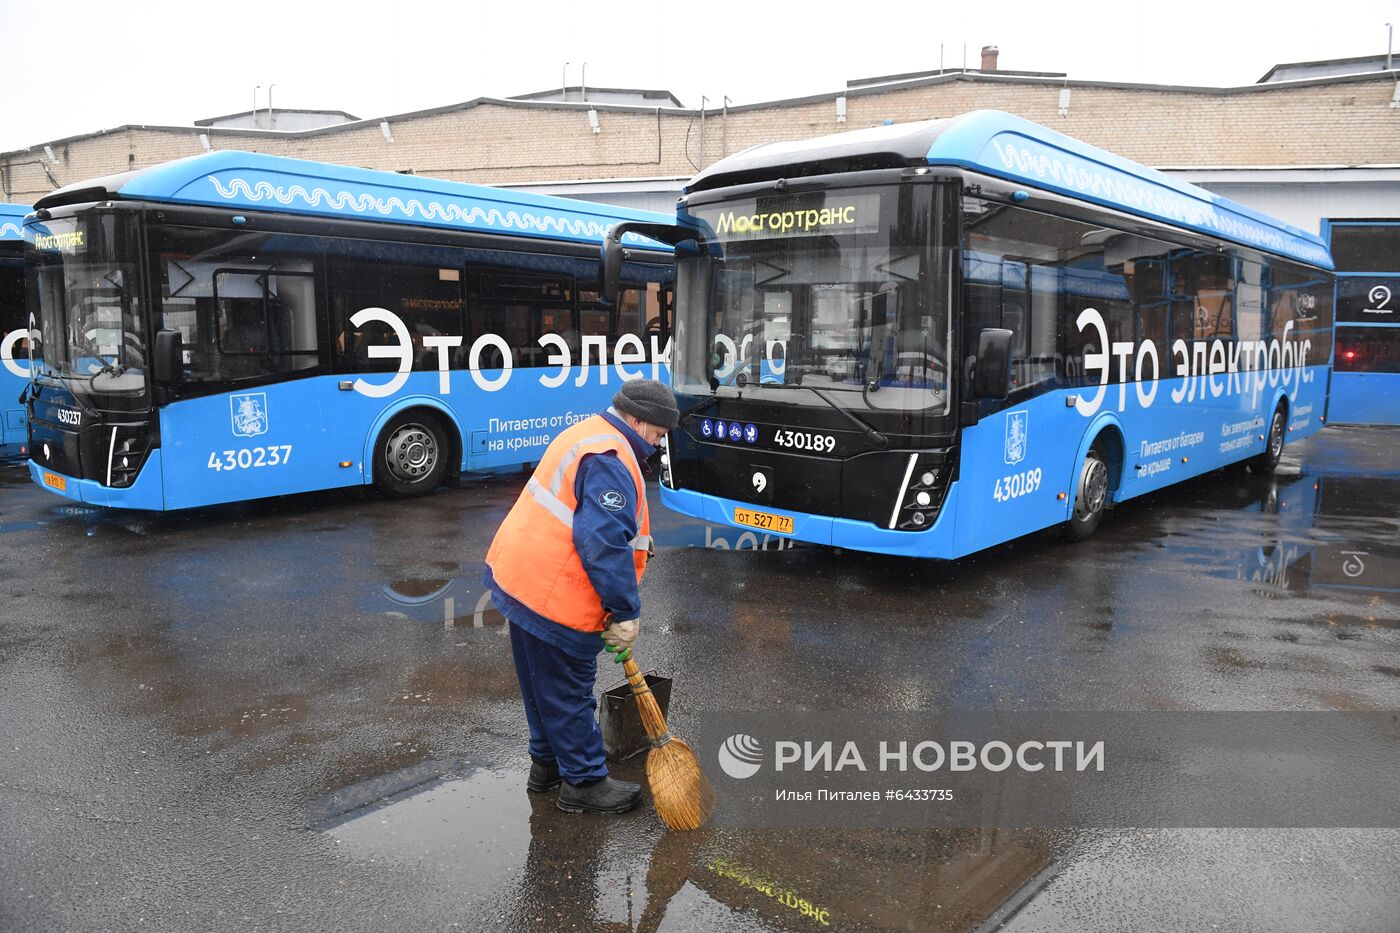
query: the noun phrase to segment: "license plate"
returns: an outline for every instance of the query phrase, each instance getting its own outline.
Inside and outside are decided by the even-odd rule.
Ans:
[[[794,521],[792,517],[736,507],[734,514],[734,523],[783,534],[792,534],[794,530]]]
[[[59,491],[66,491],[66,478],[60,475],[45,471],[43,475],[44,484]]]

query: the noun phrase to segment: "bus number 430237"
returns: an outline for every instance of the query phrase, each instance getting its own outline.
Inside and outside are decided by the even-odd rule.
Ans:
[[[207,465],[209,469],[220,471],[279,466],[289,463],[292,445],[276,445],[276,446],[244,448],[235,450],[211,451]]]

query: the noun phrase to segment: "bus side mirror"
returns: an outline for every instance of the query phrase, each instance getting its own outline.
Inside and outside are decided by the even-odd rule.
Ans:
[[[1004,399],[1009,395],[1011,383],[1011,354],[1013,331],[1006,329],[988,328],[982,330],[979,336],[976,360],[973,377],[972,395],[976,398]]]
[[[152,365],[152,374],[155,383],[168,384],[179,381],[183,371],[183,344],[181,332],[177,330],[165,329],[156,332]]]
[[[621,272],[624,261],[629,258],[629,252],[622,244],[622,237],[630,232],[673,247],[687,240],[698,240],[699,236],[696,231],[670,224],[663,224],[635,221],[625,221],[610,226],[604,234],[600,259],[600,301],[606,304],[615,304],[621,289]]]

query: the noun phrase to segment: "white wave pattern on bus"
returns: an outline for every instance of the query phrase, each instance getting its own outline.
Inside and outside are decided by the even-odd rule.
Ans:
[[[1316,245],[1237,215],[1222,212],[1211,205],[1199,202],[1174,191],[1133,180],[1116,172],[1098,171],[1076,157],[1061,158],[1047,151],[993,140],[992,145],[1005,168],[1052,182],[1080,193],[1123,204],[1183,223],[1216,231],[1224,236],[1261,245],[1278,252],[1301,254],[1320,265],[1328,262],[1327,252]]]
[[[255,202],[271,200],[283,205],[299,204],[308,208],[326,207],[363,214],[376,214],[387,217],[414,218],[466,226],[477,224],[535,233],[550,233],[598,239],[605,233],[605,225],[599,222],[474,206],[463,208],[456,204],[410,199],[406,201],[396,196],[381,200],[368,193],[332,192],[320,187],[307,189],[299,185],[282,188],[265,181],[249,182],[241,178],[232,178],[226,187],[217,177],[207,176],[220,196],[231,200],[239,197]]]
[[[22,232],[20,227],[14,224],[6,223],[0,226],[0,240],[12,236],[17,238],[20,237]]]

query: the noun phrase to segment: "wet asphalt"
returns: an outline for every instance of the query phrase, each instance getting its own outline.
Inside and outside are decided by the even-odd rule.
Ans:
[[[33,487],[19,464],[0,467],[0,930],[592,929],[597,930],[1394,930],[1400,927],[1400,830],[1116,829],[1074,830],[715,830],[668,835],[649,808],[616,819],[565,815],[524,790],[526,730],[501,617],[482,598],[480,564],[494,530],[523,484],[523,476],[470,479],[419,501],[392,502],[355,490],[164,515],[83,509]],[[1400,430],[1332,428],[1288,450],[1276,477],[1221,471],[1117,508],[1092,540],[1072,546],[1046,531],[955,563],[920,562],[783,543],[654,511],[659,557],[646,578],[641,659],[675,680],[670,723],[677,735],[712,710],[1391,710],[1400,708]],[[642,781],[638,759],[613,772]]]

